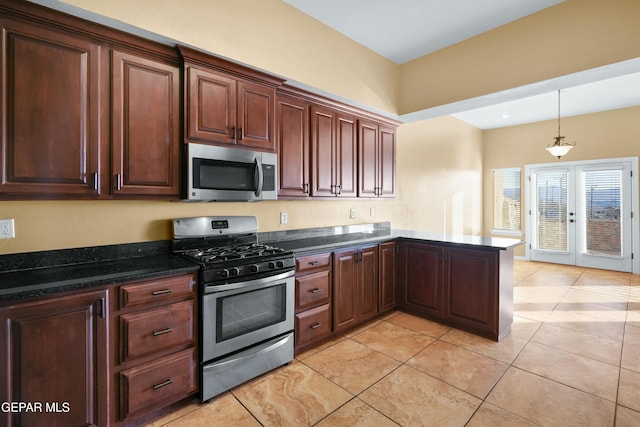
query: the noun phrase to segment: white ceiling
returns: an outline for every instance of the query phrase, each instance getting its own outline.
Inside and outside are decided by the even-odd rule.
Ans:
[[[565,0],[393,0],[284,0],[284,1],[374,51],[399,64],[409,61],[560,3]],[[412,121],[450,114],[481,129],[490,129],[557,118],[557,91],[561,89],[561,115],[564,117],[640,105],[640,58],[633,60],[498,93],[441,106],[401,116],[403,121]]]

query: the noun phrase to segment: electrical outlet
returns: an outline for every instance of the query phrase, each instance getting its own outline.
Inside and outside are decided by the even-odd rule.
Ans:
[[[280,224],[287,224],[288,220],[288,216],[287,212],[280,212]]]
[[[375,214],[375,210],[372,206],[370,209],[370,215],[372,218]]]
[[[353,208],[351,208],[350,211],[350,218],[355,218],[356,216],[356,210]]]
[[[15,238],[14,219],[2,219],[4,220],[0,220],[0,239],[4,239]]]

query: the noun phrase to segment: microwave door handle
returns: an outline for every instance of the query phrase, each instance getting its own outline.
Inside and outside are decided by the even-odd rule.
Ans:
[[[262,164],[260,158],[256,157],[255,162],[255,170],[254,179],[257,180],[257,187],[255,193],[256,197],[260,197],[262,191],[263,181],[263,175]]]

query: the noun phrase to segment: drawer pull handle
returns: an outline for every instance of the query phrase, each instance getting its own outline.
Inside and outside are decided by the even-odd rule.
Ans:
[[[173,380],[169,378],[165,381],[161,383],[157,384],[154,384],[152,387],[153,390],[157,390],[161,388],[169,385],[173,383]]]
[[[315,323],[310,326],[310,329],[316,329],[322,326],[322,325],[323,324],[315,322],[317,323]]]
[[[312,266],[320,265],[321,262],[316,260],[315,261],[311,261],[307,263]]]
[[[173,332],[173,329],[171,328],[166,328],[166,329],[155,331],[153,331],[152,335],[155,336],[157,336]]]
[[[310,290],[309,289],[309,293],[315,294],[320,292],[323,291],[319,288],[315,288]]]
[[[172,289],[164,289],[162,290],[157,290],[152,292],[152,295],[155,296],[161,295],[168,294],[172,293]]]

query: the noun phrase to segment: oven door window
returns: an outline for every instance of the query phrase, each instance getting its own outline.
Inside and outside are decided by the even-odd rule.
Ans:
[[[256,191],[257,180],[255,177],[256,171],[256,167],[255,163],[250,163],[193,158],[193,187],[200,189],[223,190]]]
[[[217,321],[216,342],[224,341],[286,320],[286,285],[285,283],[225,297],[217,299]]]

